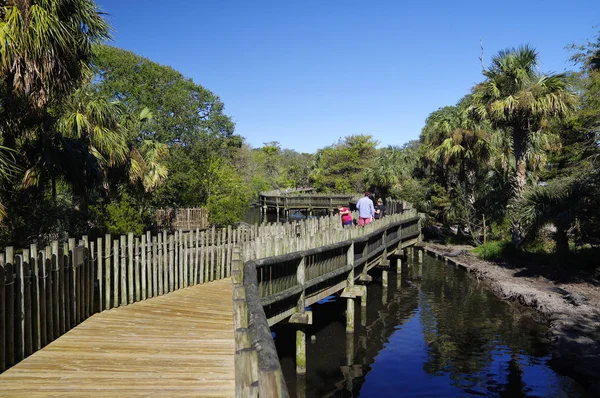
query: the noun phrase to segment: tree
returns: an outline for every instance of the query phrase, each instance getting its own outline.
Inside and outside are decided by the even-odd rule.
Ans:
[[[487,120],[495,127],[510,135],[513,153],[516,165],[512,187],[512,199],[522,198],[527,185],[527,172],[532,153],[531,149],[536,135],[544,134],[549,120],[565,117],[573,111],[577,102],[576,96],[569,91],[566,74],[542,74],[537,71],[538,55],[535,50],[527,46],[504,50],[492,58],[491,66],[482,72],[487,79],[473,89],[471,110],[475,116],[482,120]],[[513,243],[520,244],[521,234],[518,222],[514,222],[512,231]]]
[[[376,154],[376,148],[377,142],[369,135],[355,135],[346,137],[335,144],[319,150],[315,156],[315,163],[311,177],[311,181],[318,190],[329,192],[360,192],[365,190],[366,186],[366,179],[365,170],[371,166]]]

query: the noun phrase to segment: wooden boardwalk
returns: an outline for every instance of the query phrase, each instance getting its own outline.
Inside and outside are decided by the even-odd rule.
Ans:
[[[107,397],[154,396],[233,397],[235,392],[234,345],[232,298],[232,281],[229,278],[183,289],[155,298],[95,314],[60,338],[0,375],[0,396],[36,397],[40,396]]]

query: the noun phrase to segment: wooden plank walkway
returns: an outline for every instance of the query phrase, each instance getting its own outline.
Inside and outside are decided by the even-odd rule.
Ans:
[[[233,397],[235,392],[234,345],[232,298],[232,281],[226,279],[179,290],[166,295],[96,314],[55,341],[0,375],[0,396],[36,397],[41,396],[107,397],[155,396]]]

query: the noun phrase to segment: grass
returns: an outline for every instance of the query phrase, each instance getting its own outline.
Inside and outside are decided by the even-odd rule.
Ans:
[[[499,241],[490,241],[472,250],[473,253],[477,254],[480,258],[491,261],[499,260],[503,258],[509,257],[514,253],[514,248],[510,242],[498,240]]]

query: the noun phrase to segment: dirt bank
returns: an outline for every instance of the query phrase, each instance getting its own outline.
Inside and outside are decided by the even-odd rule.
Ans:
[[[446,257],[449,262],[458,264],[474,274],[477,279],[487,284],[492,292],[500,298],[517,302],[536,309],[548,322],[552,353],[551,366],[559,372],[571,376],[587,386],[596,393],[600,394],[600,282],[593,277],[581,278],[576,275],[565,276],[542,271],[540,267],[526,265],[520,266],[484,261],[468,253],[469,247],[447,246],[425,242],[423,244],[429,253],[441,255],[466,250],[461,255]]]

